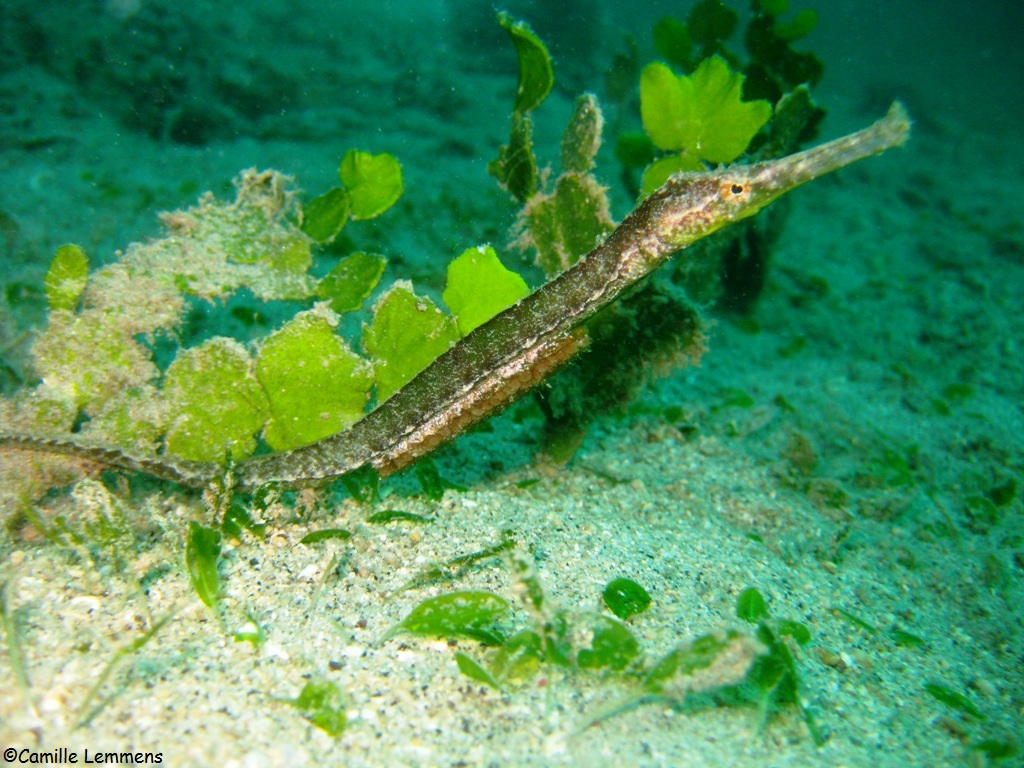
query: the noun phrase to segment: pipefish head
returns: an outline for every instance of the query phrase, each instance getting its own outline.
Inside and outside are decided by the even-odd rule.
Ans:
[[[655,208],[662,242],[681,249],[729,224],[753,215],[772,202],[797,187],[821,176],[903,143],[909,135],[910,123],[905,110],[899,102],[895,102],[885,117],[865,129],[810,149],[781,158],[745,166],[733,166],[706,172],[682,173],[673,176],[649,198],[650,207]]]

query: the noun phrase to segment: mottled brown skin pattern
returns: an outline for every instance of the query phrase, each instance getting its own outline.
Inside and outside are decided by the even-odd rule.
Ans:
[[[250,491],[269,481],[294,486],[318,485],[370,465],[382,475],[401,469],[500,409],[543,380],[587,343],[583,323],[682,249],[728,224],[752,215],[788,191],[819,176],[904,143],[909,133],[909,121],[901,105],[895,103],[885,118],[863,130],[812,149],[774,161],[707,172],[676,175],[640,204],[604,241],[565,272],[465,336],[375,410],[345,430],[310,445],[241,462],[233,468],[234,487]],[[64,438],[0,435],[0,445],[73,455],[106,464],[147,473],[193,487],[203,487],[225,472],[221,467],[164,456],[135,456],[115,448],[89,445]]]

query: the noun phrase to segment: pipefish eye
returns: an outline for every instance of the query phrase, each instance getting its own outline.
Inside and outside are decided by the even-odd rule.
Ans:
[[[722,199],[737,201],[745,200],[750,195],[750,186],[749,182],[737,180],[727,180],[722,182],[720,190]]]

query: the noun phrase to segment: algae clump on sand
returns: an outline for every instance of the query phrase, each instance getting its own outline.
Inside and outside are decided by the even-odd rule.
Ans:
[[[346,255],[320,280],[310,273],[316,246],[333,240],[347,221],[377,217],[393,205],[403,192],[400,164],[392,155],[349,151],[338,169],[342,184],[302,206],[290,179],[275,171],[246,170],[235,181],[235,200],[218,202],[210,193],[189,209],[162,215],[165,236],[129,246],[117,261],[88,274],[88,258],[78,246],[63,246],[56,254],[46,280],[50,318],[31,350],[39,383],[0,403],[0,431],[43,438],[73,439],[77,444],[127,450],[144,457],[166,453],[190,461],[222,463],[244,459],[261,450],[286,451],[334,434],[361,418],[372,402],[382,402],[465,333],[529,292],[521,277],[503,268],[490,246],[472,247],[453,263],[445,296],[454,314],[448,314],[402,280],[389,287],[375,303],[358,346],[338,334],[341,313],[358,310],[377,287],[387,263],[382,255],[359,252]],[[263,301],[295,301],[297,313],[264,339],[248,345],[219,335],[187,348],[180,338],[196,302],[223,303],[244,289]],[[0,465],[6,499],[20,502],[75,477],[67,456],[26,453],[25,461]],[[168,365],[159,351],[177,345],[177,355]],[[500,276],[501,289],[488,287]]]

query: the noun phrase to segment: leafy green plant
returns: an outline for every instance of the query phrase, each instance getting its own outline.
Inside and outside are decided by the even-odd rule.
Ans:
[[[651,603],[651,598],[648,592],[638,583],[628,578],[615,578],[607,584],[602,594],[602,600],[612,613],[620,619],[624,620],[647,610]]]
[[[446,637],[465,636],[490,642],[500,641],[500,636],[495,633],[494,626],[499,618],[509,610],[509,604],[505,599],[493,593],[480,590],[467,590],[442,595],[422,601],[401,621],[384,635],[385,640],[399,632],[407,632]]]
[[[754,588],[747,588],[738,597],[736,613],[739,618],[756,626],[755,636],[767,650],[754,660],[743,686],[734,690],[729,700],[739,703],[752,692],[760,712],[761,728],[766,726],[774,710],[783,705],[796,706],[800,711],[810,734],[816,745],[824,743],[825,736],[819,730],[812,712],[803,702],[801,696],[801,682],[796,661],[784,638],[791,638],[801,647],[811,642],[811,632],[804,624],[790,620],[770,620],[767,604],[759,591]]]
[[[642,189],[647,195],[661,185],[673,172],[703,170],[701,162],[726,163],[736,160],[747,148],[751,140],[771,117],[772,110],[767,100],[743,101],[741,94],[744,76],[731,71],[726,61],[717,55],[704,60],[691,75],[678,77],[665,65],[659,62],[650,63],[642,72],[640,88],[641,110],[644,128],[658,149],[681,153],[660,159],[645,171]]]
[[[351,538],[351,533],[345,529],[337,528],[327,528],[309,532],[300,539],[299,543],[308,545],[314,543],[327,540],[338,540],[345,541]]]
[[[344,703],[344,696],[341,690],[335,683],[325,680],[309,680],[303,686],[296,698],[288,702],[310,722],[332,737],[340,736],[348,726]]]
[[[960,712],[975,720],[984,720],[985,716],[977,706],[965,695],[943,684],[934,682],[929,682],[924,684],[924,690],[938,701],[950,708]]]
[[[185,560],[191,584],[202,602],[209,607],[214,607],[220,597],[220,581],[217,567],[221,549],[221,535],[219,531],[203,526],[195,521],[190,521],[186,539]]]
[[[522,278],[503,267],[490,246],[468,249],[452,263],[446,295],[456,314],[448,315],[401,280],[381,295],[362,336],[363,356],[338,334],[339,312],[357,311],[375,288],[386,265],[383,257],[357,251],[345,257],[319,281],[310,276],[313,243],[330,241],[347,220],[377,217],[393,204],[402,191],[400,167],[394,157],[352,151],[344,157],[339,174],[344,184],[302,208],[284,176],[250,171],[236,179],[237,197],[233,203],[218,203],[208,196],[192,209],[165,215],[167,237],[130,248],[120,261],[88,275],[86,255],[75,245],[60,248],[47,278],[50,322],[34,347],[35,364],[44,382],[3,407],[9,421],[24,430],[70,431],[76,420],[84,422],[83,439],[152,455],[160,449],[188,461],[225,464],[252,456],[262,444],[281,452],[335,434],[363,416],[373,396],[382,403],[460,337],[529,292]],[[162,372],[145,340],[178,332],[190,301],[224,299],[244,287],[260,298],[329,301],[299,313],[261,341],[255,352],[230,338],[214,337],[194,347],[184,347]]]

